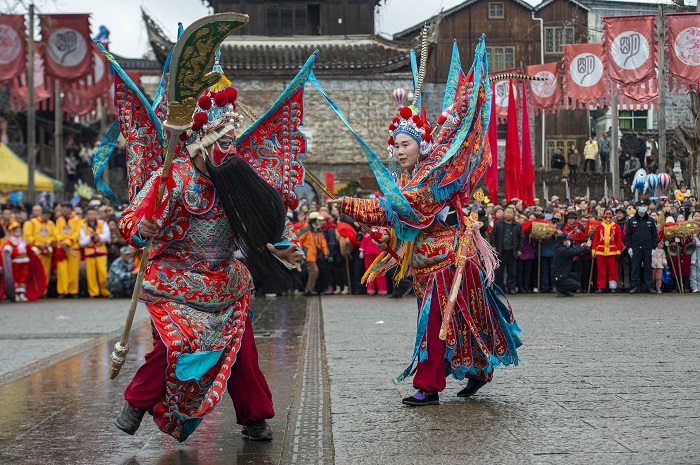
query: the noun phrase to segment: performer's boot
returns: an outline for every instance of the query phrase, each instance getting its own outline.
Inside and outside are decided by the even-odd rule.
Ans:
[[[430,393],[422,390],[418,390],[415,394],[409,397],[402,399],[402,403],[407,405],[414,406],[435,405],[439,405],[439,396],[438,392],[432,392]]]
[[[488,383],[485,381],[475,380],[470,378],[467,383],[465,388],[458,392],[457,397],[470,397],[476,393],[480,388]]]
[[[273,432],[265,420],[261,422],[255,422],[245,426],[242,428],[241,433],[248,439],[252,441],[271,441],[273,438]]]
[[[121,412],[114,420],[114,424],[120,429],[130,435],[134,435],[139,427],[146,410],[132,406],[126,401]]]

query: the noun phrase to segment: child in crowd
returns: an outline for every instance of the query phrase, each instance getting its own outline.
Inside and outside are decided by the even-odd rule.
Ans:
[[[666,254],[664,250],[664,246],[663,241],[659,241],[655,252],[652,256],[652,277],[656,291],[661,294],[662,290],[662,274],[663,270],[667,265],[667,261]]]

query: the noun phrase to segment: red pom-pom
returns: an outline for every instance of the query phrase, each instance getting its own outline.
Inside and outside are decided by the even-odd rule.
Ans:
[[[394,141],[393,137],[390,137],[388,140],[388,145],[392,146],[394,145]]]
[[[416,126],[422,126],[422,124],[423,124],[421,119],[420,116],[416,115],[415,114],[412,118],[413,121]]]
[[[182,141],[186,141],[189,137],[189,133],[187,132],[183,132],[179,135],[179,139]]]
[[[389,127],[390,130],[393,131],[397,129],[399,127],[395,124],[391,124]]]
[[[430,142],[431,140],[431,136],[430,132],[426,132],[423,138],[425,142]]]
[[[236,101],[237,97],[237,90],[233,87],[229,87],[224,90],[224,91],[229,103],[233,103]]]
[[[193,121],[194,124],[200,126],[200,127],[204,125],[208,122],[208,116],[206,113],[202,112],[198,112],[194,114]]]
[[[210,109],[212,105],[211,99],[209,97],[205,95],[206,96],[201,96],[198,100],[198,106],[205,111]]]
[[[411,109],[408,107],[402,107],[400,111],[400,114],[401,118],[405,119],[409,119],[412,115],[413,114]]]
[[[444,114],[440,114],[442,115],[439,115],[437,121],[439,125],[443,125],[446,122],[447,118]]]
[[[396,123],[395,124],[400,122],[400,119],[398,117],[394,117],[392,121],[392,123]]]
[[[221,91],[223,92],[217,92],[214,96],[214,102],[215,102],[217,106],[225,106],[228,102],[228,97],[225,92]]]
[[[191,128],[192,130],[192,131],[196,132],[200,130],[202,127],[201,125],[197,124],[193,124]]]

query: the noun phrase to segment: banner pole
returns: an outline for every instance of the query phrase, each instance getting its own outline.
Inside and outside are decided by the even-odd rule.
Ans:
[[[34,78],[34,15],[34,4],[29,5],[28,43],[27,64],[27,87],[28,91],[27,108],[27,162],[28,166],[27,201],[34,204],[35,200],[35,180],[36,158],[36,120]]]
[[[657,28],[658,56],[659,83],[658,119],[659,136],[658,159],[659,163],[658,172],[662,173],[666,172],[666,113],[665,109],[666,99],[666,79],[667,71],[665,68],[665,23],[664,19],[663,4],[658,4],[658,24]]]

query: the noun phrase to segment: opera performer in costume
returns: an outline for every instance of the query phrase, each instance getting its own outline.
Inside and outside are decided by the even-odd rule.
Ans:
[[[603,293],[608,287],[611,293],[616,293],[618,286],[618,265],[617,260],[623,248],[624,244],[621,230],[617,223],[613,220],[613,212],[611,208],[606,208],[603,215],[603,219],[596,227],[593,238],[592,253],[596,260],[597,272],[597,288],[596,293]]]
[[[111,233],[107,222],[97,217],[97,210],[93,207],[89,207],[85,212],[85,218],[81,226],[79,243],[84,252],[88,293],[92,297],[108,297],[110,294],[107,288],[108,273],[107,264],[107,258],[108,254],[107,245],[111,237]]]
[[[274,416],[271,392],[260,368],[249,310],[254,275],[266,288],[292,282],[290,269],[299,269],[303,254],[298,248],[287,217],[284,199],[243,157],[235,132],[241,118],[235,113],[237,93],[225,76],[199,98],[190,129],[184,132],[176,144],[171,172],[160,208],[151,217],[160,180],[163,145],[155,142],[162,133],[163,104],[150,108],[120,68],[115,76],[116,94],[115,101],[120,111],[121,132],[127,139],[131,202],[119,222],[120,233],[132,247],[140,248],[153,241],[140,298],[150,312],[153,332],[153,348],[125,391],[125,405],[114,421],[117,427],[129,434],[135,434],[146,411],[151,413],[158,427],[181,442],[193,433],[205,415],[213,411],[227,390],[232,400],[243,435],[251,440],[272,441],[273,433],[266,421]],[[237,247],[245,254],[246,265],[233,256]]]
[[[399,264],[385,253],[380,255],[365,276],[371,279],[391,266],[400,267],[398,277],[412,273],[418,304],[417,330],[411,363],[400,376],[400,381],[414,373],[413,385],[418,392],[402,400],[404,404],[415,406],[439,404],[439,393],[446,388],[446,376],[451,375],[459,380],[468,379],[467,386],[456,395],[467,398],[491,380],[495,366],[518,364],[516,349],[522,342],[516,333],[520,331],[505,297],[492,283],[497,261],[493,250],[480,234],[477,213],[468,211],[473,200],[478,205],[483,196],[481,190],[473,191],[475,184],[482,177],[491,154],[486,135],[490,112],[489,105],[491,101],[484,44],[481,40],[475,54],[475,63],[467,76],[459,68],[451,96],[445,96],[449,106],[438,119],[439,127],[434,129],[414,108],[404,106],[389,127],[388,150],[404,170],[396,185],[385,184],[384,197],[369,199],[345,197],[340,201],[341,212],[368,226],[390,228],[379,242],[395,249],[402,259]],[[375,168],[381,186],[386,176]]]
[[[6,238],[6,243],[3,247],[3,255],[9,258],[9,263],[5,259],[5,266],[10,266],[14,289],[15,301],[20,302],[24,302],[28,301],[26,296],[27,286],[30,276],[30,260],[28,254],[28,247],[26,242],[22,236],[22,227],[19,222],[13,220],[8,224],[7,229],[8,234]]]
[[[42,207],[40,215],[31,219],[24,223],[23,228],[23,235],[28,245],[40,259],[45,271],[47,281],[50,279],[52,267],[53,249],[55,245],[55,223],[50,219],[52,211],[46,207]]]
[[[54,259],[56,263],[57,287],[57,293],[59,298],[64,298],[67,294],[77,299],[79,288],[79,268],[81,259],[80,246],[79,242],[80,238],[80,230],[82,223],[82,219],[78,216],[73,214],[73,207],[71,203],[64,201],[61,205],[61,215],[56,221],[55,233],[57,245],[57,249],[54,254]]]

